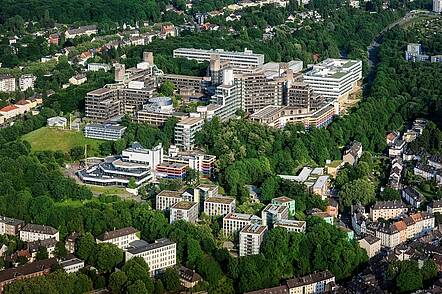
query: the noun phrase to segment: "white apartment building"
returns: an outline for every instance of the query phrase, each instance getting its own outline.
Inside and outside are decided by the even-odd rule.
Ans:
[[[66,273],[71,274],[69,273],[74,273],[79,271],[83,268],[85,264],[84,261],[77,258],[72,258],[70,259],[69,259],[62,261],[59,262],[60,266],[64,269]]]
[[[403,202],[399,200],[394,200],[396,201],[377,201],[370,209],[370,217],[373,221],[377,221],[380,217],[386,220],[390,219],[395,218],[402,214],[405,214],[408,210],[407,206]]]
[[[262,225],[267,226],[272,229],[274,225],[277,221],[281,220],[288,219],[288,216],[289,210],[288,206],[276,205],[272,204],[268,204],[263,210],[261,213],[262,223]]]
[[[204,202],[206,198],[218,196],[218,187],[217,185],[205,184],[200,184],[194,189],[193,194],[193,200],[191,201],[198,202]]]
[[[99,243],[108,243],[116,245],[119,248],[124,250],[130,246],[130,243],[136,240],[139,240],[139,236],[138,236],[140,232],[136,229],[132,227],[125,227],[127,228],[118,229],[113,231],[107,232],[104,233],[96,238],[97,245]]]
[[[90,63],[89,62],[87,71],[98,71],[102,70],[106,72],[110,70],[111,68],[112,67],[108,64],[102,63]]]
[[[330,285],[335,283],[335,276],[327,270],[322,272],[317,272],[301,277],[296,277],[292,279],[287,280],[287,285],[289,289],[289,294],[308,294],[331,293]]]
[[[234,234],[239,231],[247,225],[252,224],[257,224],[261,222],[261,219],[257,216],[249,214],[230,212],[223,219],[223,233],[225,236],[229,236]]]
[[[284,219],[280,219],[282,220],[278,220],[274,223],[274,227],[280,227],[284,228],[289,232],[304,233],[306,230],[306,222],[304,221],[292,220]]]
[[[362,60],[331,59],[327,59],[320,63],[312,66],[311,70],[306,72],[303,77],[305,82],[312,88],[315,93],[324,97],[339,101],[341,106],[346,102],[350,94],[358,90],[358,84],[362,79]]]
[[[240,72],[248,72],[253,69],[264,64],[264,54],[257,54],[253,53],[253,51],[245,49],[244,52],[234,52],[224,51],[223,49],[207,50],[203,49],[187,48],[178,48],[173,51],[173,57],[176,58],[187,58],[185,59],[195,60],[199,62],[208,61],[215,57],[219,57],[220,61],[229,62],[229,64],[235,71]]]
[[[26,224],[20,231],[20,239],[25,242],[30,242],[39,240],[43,240],[47,239],[54,238],[58,241],[59,241],[59,231],[52,227],[43,225],[33,224]]]
[[[239,255],[242,256],[254,255],[259,254],[261,245],[263,241],[265,235],[267,231],[267,227],[262,225],[254,224],[250,224],[243,227],[239,233]]]
[[[395,247],[401,243],[401,238],[400,233],[397,229],[395,225],[384,225],[386,226],[381,226],[377,229],[375,233],[377,238],[379,238],[382,246],[390,248],[394,248]]]
[[[134,257],[142,257],[149,266],[150,274],[151,276],[155,276],[165,271],[166,268],[172,267],[176,265],[176,243],[164,238],[156,240],[155,243],[149,244],[142,240],[137,241],[130,245],[132,246],[126,250],[125,255],[126,262]]]
[[[182,192],[178,191],[164,190],[157,194],[156,199],[156,210],[160,210],[164,211],[169,209],[175,204],[182,201]]]
[[[20,91],[25,91],[28,89],[34,89],[34,84],[36,80],[36,76],[35,76],[31,74],[28,74],[20,76],[19,81],[19,87]]]
[[[196,133],[202,129],[204,122],[203,118],[197,117],[188,117],[181,119],[176,125],[174,131],[174,138],[176,146],[177,146],[185,150],[193,150],[195,142],[195,137]]]
[[[215,196],[213,197],[209,197],[205,199],[204,204],[204,211],[207,215],[212,216],[226,215],[231,212],[234,212],[236,207],[236,201],[235,199],[231,197],[221,196]]]
[[[172,223],[179,220],[184,220],[188,222],[193,223],[197,222],[198,218],[198,203],[194,202],[186,201],[180,201],[170,207],[170,223]]]
[[[433,11],[437,13],[442,13],[442,0],[433,0]]]
[[[122,159],[129,162],[147,164],[153,169],[159,164],[163,162],[163,148],[161,144],[160,144],[155,147],[151,149],[147,149],[142,147],[142,145],[135,141],[130,147],[122,151]]]
[[[13,92],[16,90],[16,82],[15,78],[11,75],[5,74],[1,75],[0,76],[0,92],[4,92],[8,93]]]

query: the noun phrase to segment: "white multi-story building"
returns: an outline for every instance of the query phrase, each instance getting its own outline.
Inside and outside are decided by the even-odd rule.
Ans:
[[[110,70],[111,68],[112,67],[108,64],[102,63],[89,63],[88,66],[88,71],[98,71],[102,70],[106,72]]]
[[[66,273],[74,273],[79,271],[84,268],[85,263],[84,262],[84,261],[77,258],[73,258],[69,259],[62,261],[59,262],[60,266],[63,268]]]
[[[168,210],[175,204],[182,201],[183,200],[181,191],[164,190],[157,194],[156,199],[156,210],[164,210],[162,211]]]
[[[233,52],[225,51],[221,49],[209,50],[189,48],[178,48],[173,51],[173,58],[184,58],[192,60],[195,60],[199,62],[209,61],[213,58],[218,56],[221,61],[229,62],[229,64],[235,71],[240,72],[249,72],[255,68],[260,66],[264,64],[264,54],[257,54],[253,53],[253,51],[245,49],[244,52]]]
[[[359,86],[358,84],[362,79],[362,60],[327,59],[320,63],[312,66],[311,70],[307,71],[304,75],[304,82],[308,84],[312,88],[315,93],[324,97],[339,101],[341,106],[347,102],[349,95],[357,91]]]
[[[239,233],[239,255],[242,256],[254,255],[259,254],[261,245],[263,241],[265,234],[267,231],[267,226],[260,225],[256,224],[250,224],[243,227]]]
[[[304,221],[292,220],[284,219],[280,219],[282,220],[278,220],[274,223],[274,227],[280,227],[284,228],[288,231],[290,232],[303,233],[306,231],[306,222]]]
[[[59,240],[59,231],[54,228],[50,226],[41,225],[35,224],[26,224],[20,231],[20,238],[22,241],[29,242],[46,239],[55,238],[58,242]]]
[[[176,124],[174,131],[174,138],[176,146],[177,146],[185,150],[193,150],[195,142],[195,137],[196,133],[202,129],[204,122],[203,118],[197,117],[186,117]]]
[[[126,129],[126,127],[121,126],[117,125],[105,124],[87,124],[84,129],[84,133],[85,137],[90,138],[104,140],[115,141],[122,138],[123,135]]]
[[[245,214],[232,212],[226,215],[223,219],[223,232],[225,236],[229,236],[234,234],[239,231],[247,225],[252,224],[256,224],[261,222],[261,220],[258,216],[249,214]]]
[[[236,203],[235,199],[231,197],[219,196],[213,196],[215,197],[210,197],[205,199],[204,204],[204,211],[207,215],[212,216],[222,216],[226,215],[231,212],[234,212],[236,207]]]
[[[296,277],[292,279],[287,280],[287,285],[289,289],[289,294],[309,294],[330,293],[331,291],[330,287],[335,281],[335,276],[327,270],[323,272],[317,272],[301,277]]]
[[[126,250],[125,255],[126,262],[134,257],[139,257],[143,258],[148,265],[151,276],[155,276],[163,272],[168,268],[176,265],[176,243],[173,242],[167,239],[159,239],[154,242],[156,243],[149,244],[142,240],[137,241],[132,243],[131,247]]]
[[[395,201],[377,201],[370,209],[370,217],[373,221],[377,221],[380,218],[387,220],[390,219],[395,218],[401,215],[401,214],[405,214],[408,210],[407,206],[403,202],[399,200]]]
[[[195,223],[198,219],[198,203],[194,202],[186,201],[180,201],[170,207],[170,223],[172,223],[179,220],[183,220],[187,221],[191,223]]]
[[[16,90],[16,81],[14,77],[12,75],[4,74],[5,75],[0,75],[0,92],[4,92],[8,93],[13,92]]]
[[[442,13],[442,0],[433,0],[433,11],[437,13]]]
[[[131,242],[136,241],[134,240],[139,240],[139,236],[138,236],[140,232],[136,229],[132,227],[125,227],[127,228],[118,229],[113,231],[107,232],[104,233],[96,238],[96,242],[99,243],[108,243],[113,244],[120,248],[121,249],[125,249],[129,247]]]
[[[277,221],[281,220],[288,219],[288,216],[289,210],[288,206],[276,205],[272,204],[268,204],[263,210],[261,214],[262,222],[263,225],[272,228]]]
[[[20,91],[25,91],[28,89],[34,89],[34,84],[36,80],[36,76],[35,76],[31,74],[28,74],[20,76],[19,81],[19,85]]]
[[[138,142],[134,142],[130,147],[122,151],[122,159],[129,162],[147,164],[153,169],[159,164],[163,162],[163,148],[161,144],[151,149],[147,149],[142,147]]]

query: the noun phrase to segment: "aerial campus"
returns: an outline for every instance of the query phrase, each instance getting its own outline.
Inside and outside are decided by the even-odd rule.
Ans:
[[[136,0],[83,2],[4,0],[0,13],[0,293],[236,293],[261,294],[374,293],[442,293],[442,70],[442,0],[403,1],[241,0],[202,1]]]

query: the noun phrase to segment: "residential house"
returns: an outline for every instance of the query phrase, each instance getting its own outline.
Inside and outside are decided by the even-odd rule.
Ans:
[[[406,206],[402,201],[398,200],[393,200],[395,201],[377,201],[370,209],[370,217],[373,221],[377,221],[380,218],[387,220],[390,219],[395,218],[407,212],[408,210]]]
[[[354,165],[359,159],[362,155],[363,150],[362,149],[362,144],[359,142],[355,141],[351,143],[350,147],[345,150],[343,157],[343,164],[348,163],[351,165]]]
[[[442,200],[434,200],[430,202],[427,207],[427,212],[433,214],[437,213],[441,213],[442,215]]]
[[[126,227],[124,228],[115,230],[108,232],[106,232],[98,236],[96,239],[97,244],[102,243],[108,243],[116,245],[119,248],[124,250],[125,249],[129,247],[131,242],[141,239],[139,237],[140,231],[132,227]]]
[[[312,294],[327,293],[331,292],[332,288],[335,284],[335,276],[327,270],[322,272],[317,272],[301,277],[297,277],[287,280],[287,285],[289,289],[289,294]]]
[[[194,287],[203,280],[201,276],[193,270],[190,269],[183,266],[179,266],[178,271],[180,277],[180,281],[181,285],[182,286],[187,289],[193,288]]]
[[[26,224],[20,231],[20,238],[22,241],[29,242],[46,239],[55,238],[58,242],[59,240],[59,231],[54,228],[50,226],[41,225],[35,224]]]
[[[87,80],[87,76],[84,74],[78,74],[74,76],[73,76],[69,79],[69,83],[73,85],[80,85],[86,82]]]
[[[419,208],[421,205],[425,200],[424,196],[418,191],[415,188],[408,186],[402,190],[402,197],[406,203],[410,204],[413,208]]]
[[[434,178],[436,174],[436,170],[433,166],[425,164],[420,163],[414,167],[414,174],[422,177],[426,180],[430,180]]]
[[[366,236],[358,241],[360,247],[366,250],[368,257],[371,258],[379,253],[379,252],[381,248],[381,240],[378,238],[374,236],[370,235],[366,235]]]
[[[60,265],[67,274],[68,272],[68,274],[77,272],[84,268],[85,264],[86,263],[82,260],[74,257],[59,262]]]

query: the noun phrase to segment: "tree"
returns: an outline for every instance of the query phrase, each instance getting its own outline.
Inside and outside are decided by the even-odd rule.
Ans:
[[[99,271],[104,272],[109,272],[113,269],[119,264],[123,261],[124,257],[123,251],[116,246],[112,244],[108,243],[101,243],[97,245],[96,262],[96,266]]]
[[[431,259],[429,259],[425,261],[421,270],[424,283],[432,282],[430,281],[437,277],[438,269],[436,263]]]
[[[161,279],[166,290],[170,292],[175,292],[179,290],[180,288],[180,278],[179,274],[176,269],[175,269],[171,267],[167,268],[162,278]]]
[[[125,272],[129,283],[133,283],[138,280],[143,281],[146,288],[151,293],[153,289],[153,283],[150,277],[149,268],[147,264],[142,257],[135,257],[126,262],[122,268],[122,271]]]
[[[109,289],[110,289],[112,293],[117,294],[123,292],[123,289],[128,279],[124,271],[119,271],[111,274],[109,278]]]
[[[58,241],[55,247],[54,254],[54,255],[59,258],[65,258],[68,253],[68,252],[63,241]]]
[[[80,146],[75,146],[70,150],[70,154],[71,158],[73,161],[77,161],[84,158],[84,147]]]
[[[88,263],[90,264],[94,264],[95,262],[96,246],[95,239],[92,234],[89,232],[79,238],[78,243],[77,250],[76,252],[78,256],[79,257],[84,260]]]
[[[116,154],[120,154],[126,147],[126,143],[127,144],[125,139],[123,138],[121,139],[119,139],[114,142],[114,150]]]
[[[197,170],[190,168],[188,168],[186,172],[185,178],[185,182],[188,184],[192,184],[195,180],[199,179],[199,172]]]
[[[339,193],[341,204],[345,207],[349,207],[353,204],[360,203],[363,205],[367,205],[375,200],[375,191],[374,184],[367,179],[363,178],[362,179],[358,179],[348,183],[344,185]]]
[[[136,189],[137,187],[136,183],[135,178],[131,177],[129,180],[128,184],[128,188],[132,189]]]
[[[386,187],[382,193],[381,195],[381,199],[385,201],[392,200],[400,200],[401,198],[399,191],[391,188],[390,187]]]
[[[126,293],[129,294],[147,294],[149,293],[145,285],[142,280],[137,280],[132,284],[127,287]]]
[[[175,89],[175,85],[171,82],[169,81],[165,81],[160,87],[160,91],[158,92],[162,93],[160,94],[168,97],[172,97],[174,94]]]
[[[154,292],[152,293],[157,294],[164,294],[165,291],[164,288],[162,281],[159,279],[158,278],[155,282],[154,287]]]
[[[41,260],[48,259],[48,253],[47,248],[43,246],[39,246],[37,251],[36,258],[37,260]]]
[[[204,252],[203,252],[199,243],[199,241],[189,237],[187,241],[187,264],[189,267],[194,268],[199,260],[203,257]]]

